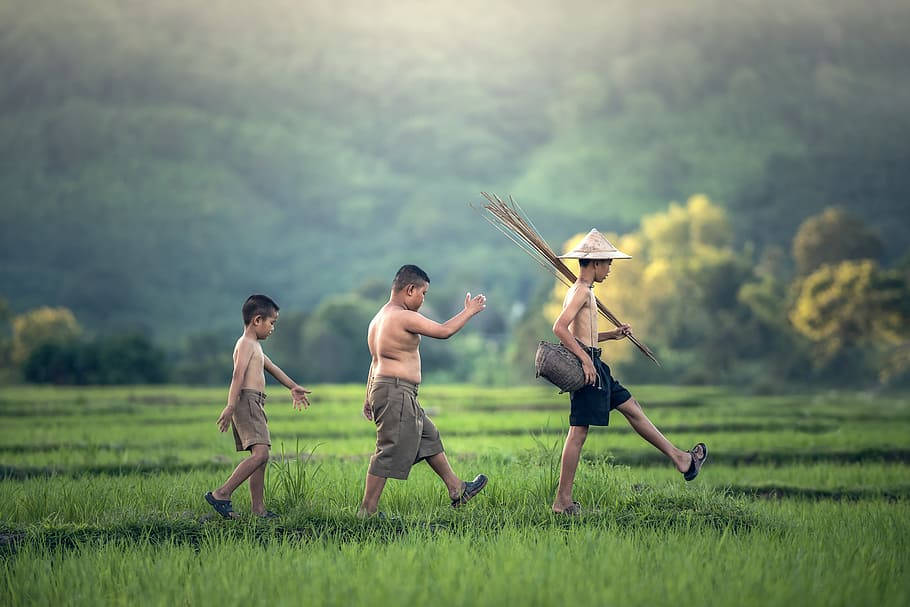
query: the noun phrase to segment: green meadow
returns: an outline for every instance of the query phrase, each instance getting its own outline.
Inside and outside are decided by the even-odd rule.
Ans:
[[[575,497],[590,510],[575,520],[550,514],[568,411],[567,397],[543,386],[497,389],[460,385],[423,387],[419,399],[439,428],[455,471],[467,479],[484,472],[491,480],[486,489],[463,509],[452,510],[442,484],[425,464],[416,466],[407,482],[390,481],[379,506],[389,517],[360,520],[355,517],[375,428],[361,417],[362,386],[316,386],[309,411],[295,412],[285,391],[272,386],[267,406],[274,447],[265,487],[268,507],[282,515],[276,522],[252,519],[245,484],[235,495],[235,509],[245,516],[232,522],[215,517],[201,495],[221,483],[240,459],[230,433],[220,434],[214,426],[227,390],[177,387],[79,388],[4,388],[0,401],[0,604],[246,605],[252,604],[399,605],[612,605],[699,604],[910,605],[910,396],[837,391],[767,396],[744,395],[730,388],[633,386],[635,394],[658,427],[679,447],[707,442],[710,459],[695,482],[688,483],[614,411],[609,428],[592,428],[579,469]]]

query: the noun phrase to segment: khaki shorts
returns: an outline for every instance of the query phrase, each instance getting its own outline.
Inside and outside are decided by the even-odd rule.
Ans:
[[[242,389],[232,418],[232,427],[237,451],[251,450],[252,445],[263,444],[271,446],[266,414],[264,410],[265,394],[256,390]]]
[[[406,480],[413,464],[444,451],[438,430],[419,405],[417,398],[418,386],[397,378],[375,377],[372,383],[369,399],[377,429],[376,451],[370,460],[369,473],[375,476]]]

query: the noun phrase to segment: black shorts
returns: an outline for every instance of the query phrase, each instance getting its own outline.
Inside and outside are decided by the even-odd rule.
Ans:
[[[609,367],[600,358],[601,349],[595,348],[593,352],[592,360],[599,379],[594,386],[587,386],[577,391],[570,393],[571,406],[569,420],[569,426],[588,426],[592,425],[605,426],[609,424],[609,412],[633,397],[628,390],[612,377]]]

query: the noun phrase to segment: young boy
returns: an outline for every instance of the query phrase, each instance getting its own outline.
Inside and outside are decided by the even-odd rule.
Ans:
[[[272,299],[264,295],[254,294],[247,299],[242,308],[244,331],[236,343],[233,354],[234,367],[226,405],[216,423],[222,433],[232,426],[237,451],[249,450],[252,454],[239,464],[224,485],[204,495],[207,502],[224,518],[235,518],[230,498],[235,489],[248,478],[254,514],[267,519],[278,516],[264,507],[263,498],[265,468],[269,459],[270,438],[264,406],[265,370],[291,391],[294,409],[310,406],[307,396],[310,392],[294,382],[264,354],[259,342],[271,336],[278,318],[279,307]]]
[[[580,267],[578,278],[565,297],[562,311],[553,327],[553,331],[563,344],[580,359],[588,386],[570,394],[571,408],[569,421],[570,426],[562,455],[559,483],[552,510],[558,514],[576,515],[581,513],[581,506],[572,499],[572,488],[582,446],[585,441],[590,425],[608,426],[610,410],[617,409],[625,416],[635,431],[667,456],[687,481],[695,478],[707,457],[707,449],[704,443],[699,443],[690,451],[680,450],[667,440],[648,418],[630,392],[611,376],[609,367],[600,359],[601,350],[595,346],[600,341],[621,339],[631,334],[630,326],[624,325],[611,331],[597,332],[597,313],[593,284],[602,282],[609,273],[613,259],[627,259],[631,256],[619,251],[597,230],[591,230],[578,247],[560,258],[578,259]]]

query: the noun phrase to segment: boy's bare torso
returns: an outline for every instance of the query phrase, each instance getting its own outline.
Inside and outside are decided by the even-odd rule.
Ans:
[[[404,326],[404,318],[406,311],[389,302],[378,312],[369,325],[368,344],[373,360],[373,376],[397,377],[418,385],[421,380],[421,362],[419,352],[420,335],[409,331]]]
[[[235,369],[238,364],[238,356],[241,344],[246,340],[252,344],[252,354],[241,382],[242,389],[249,389],[264,392],[265,383],[264,370],[264,356],[262,348],[258,341],[242,336],[237,340],[233,353],[233,358]]]
[[[569,329],[575,337],[585,345],[589,347],[597,347],[597,327],[596,325],[597,313],[595,306],[595,297],[592,289],[586,285],[575,283],[569,290],[564,299],[563,306],[563,310],[567,306],[573,296],[579,289],[585,289],[588,293],[588,297],[586,302],[580,309],[573,320],[569,325]]]

